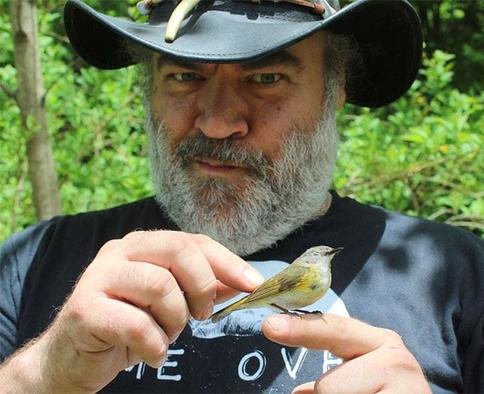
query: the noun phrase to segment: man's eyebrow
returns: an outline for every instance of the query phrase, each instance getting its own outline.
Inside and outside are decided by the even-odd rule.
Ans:
[[[242,69],[250,71],[267,67],[272,66],[288,66],[298,70],[304,69],[303,62],[297,57],[292,54],[286,50],[282,50],[277,52],[259,59],[245,63],[243,63],[240,65]]]

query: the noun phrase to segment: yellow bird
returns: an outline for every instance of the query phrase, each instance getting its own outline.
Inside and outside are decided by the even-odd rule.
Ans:
[[[331,261],[334,256],[343,249],[326,246],[316,246],[307,250],[285,269],[268,279],[255,289],[252,293],[229,305],[211,316],[211,321],[216,322],[227,316],[234,311],[243,309],[269,307],[286,313],[291,311],[304,312],[299,309],[312,304],[324,296],[331,284]]]

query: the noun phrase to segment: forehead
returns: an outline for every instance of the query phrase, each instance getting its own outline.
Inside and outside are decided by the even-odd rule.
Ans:
[[[234,63],[244,70],[253,70],[273,66],[284,66],[299,71],[303,71],[309,68],[314,68],[321,69],[322,64],[327,45],[326,33],[322,31],[310,36],[285,49],[279,51],[257,59],[245,62],[238,63]],[[205,63],[194,63],[186,60],[176,59],[172,57],[164,55],[156,54],[155,60],[159,68],[166,66],[174,66],[196,68],[202,68]]]

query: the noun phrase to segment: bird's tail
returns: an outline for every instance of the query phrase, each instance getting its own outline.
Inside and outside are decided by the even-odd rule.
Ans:
[[[218,322],[219,321],[227,316],[234,311],[235,311],[242,308],[240,307],[245,303],[248,296],[246,296],[235,302],[229,305],[215,313],[210,317],[210,320],[214,323]]]

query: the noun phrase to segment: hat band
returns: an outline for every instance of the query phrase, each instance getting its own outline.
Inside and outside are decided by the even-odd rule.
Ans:
[[[255,3],[259,3],[262,1],[283,2],[303,6],[311,9],[314,13],[319,14],[323,14],[326,12],[326,8],[328,8],[332,11],[330,6],[324,1],[297,0],[233,0],[236,1],[246,1]],[[143,15],[149,15],[154,7],[163,2],[165,0],[141,0],[136,5],[138,12]],[[198,3],[202,0],[195,0],[194,3]],[[178,0],[179,3],[186,1],[187,0]]]
[[[203,0],[180,0],[177,6],[173,12],[169,20],[166,28],[165,37],[165,42],[173,42],[175,39],[183,19]],[[261,3],[261,1],[283,2],[305,7],[311,9],[312,12],[326,18],[336,11],[330,7],[326,0],[316,0],[312,1],[308,0],[233,0],[236,1],[243,1],[255,3]],[[136,5],[138,12],[143,15],[149,15],[157,5],[163,2],[163,0],[141,0]]]

